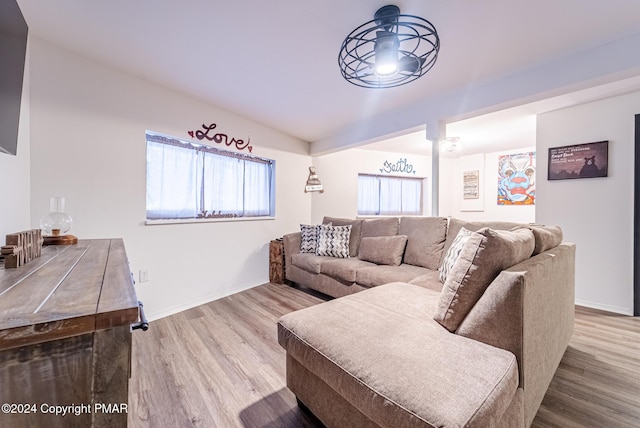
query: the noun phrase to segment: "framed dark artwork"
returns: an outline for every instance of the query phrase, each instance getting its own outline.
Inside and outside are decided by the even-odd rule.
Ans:
[[[600,141],[591,143],[549,148],[548,167],[548,180],[558,180],[587,178],[608,177],[608,141]]]

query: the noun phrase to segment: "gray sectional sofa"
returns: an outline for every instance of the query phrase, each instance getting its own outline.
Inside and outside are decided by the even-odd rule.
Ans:
[[[329,427],[530,427],[573,331],[575,244],[562,243],[562,233],[558,227],[509,223],[472,223],[437,217],[406,217],[363,220],[325,218],[322,223],[349,227],[349,257],[338,258],[300,252],[300,233],[285,235],[286,279],[339,298],[283,316],[278,323],[278,341],[286,349],[287,384],[301,403]],[[440,269],[449,261],[448,274],[442,282]]]
[[[285,252],[285,278],[291,281],[334,297],[339,297],[379,285],[396,281],[411,282],[439,289],[437,276],[437,272],[443,252],[447,230],[447,219],[442,217],[403,217],[401,222],[399,217],[391,217],[376,219],[344,219],[325,216],[322,223],[337,226],[351,225],[351,229],[349,258],[337,258],[299,252],[301,238],[299,232],[283,236]],[[383,252],[389,248],[388,237],[407,236],[406,248],[400,248],[401,263],[378,264],[358,257],[363,240]],[[390,254],[389,258],[393,259],[396,254]],[[397,246],[393,250],[398,251]]]

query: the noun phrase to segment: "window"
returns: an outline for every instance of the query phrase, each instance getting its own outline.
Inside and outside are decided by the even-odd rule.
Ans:
[[[173,138],[147,132],[147,188],[146,211],[148,220],[199,219],[262,217],[273,217],[275,213],[275,192],[274,187],[275,161],[183,141]]]
[[[422,215],[422,209],[423,179],[417,178],[383,176],[363,174],[358,174],[358,215]]]

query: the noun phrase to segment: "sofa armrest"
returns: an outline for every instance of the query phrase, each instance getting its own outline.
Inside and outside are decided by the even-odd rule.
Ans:
[[[301,232],[295,232],[283,236],[283,241],[285,262],[285,266],[292,266],[291,261],[292,255],[300,252],[301,236]],[[286,279],[290,279],[287,272],[291,270],[285,268],[285,275]]]
[[[462,323],[456,333],[513,352],[518,360],[520,379],[520,385],[524,390],[525,421],[530,425],[565,351],[573,332],[575,308],[575,244],[564,243],[505,270],[493,281]]]

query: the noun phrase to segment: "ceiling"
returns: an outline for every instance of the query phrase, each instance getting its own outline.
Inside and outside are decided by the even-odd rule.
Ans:
[[[480,153],[487,153],[532,147],[536,147],[536,118],[538,114],[640,90],[640,76],[636,76],[553,97],[461,120],[446,123],[446,136],[459,138],[462,147],[453,152],[441,151],[439,156],[453,158]],[[402,135],[358,147],[370,150],[429,156],[431,152],[431,143],[427,141],[424,129],[408,132]]]
[[[345,36],[356,27],[372,18],[375,11],[390,0],[330,0],[316,1],[282,0],[267,1],[251,0],[216,1],[208,0],[122,0],[100,1],[72,0],[17,0],[30,28],[30,34],[144,79],[173,89],[269,126],[308,142],[329,138],[365,120],[474,83],[498,78],[580,51],[594,48],[640,32],[640,2],[633,0],[588,1],[584,0],[399,0],[393,2],[405,13],[424,17],[435,25],[441,39],[441,50],[434,68],[425,76],[407,85],[388,89],[364,89],[347,83],[341,76],[337,63],[338,51]]]

